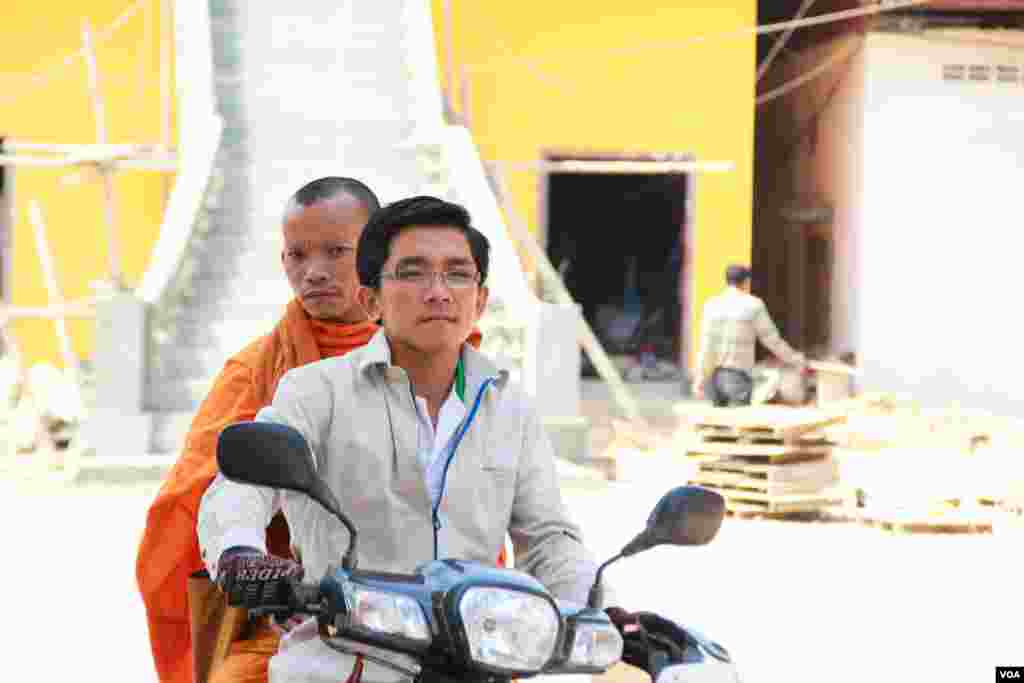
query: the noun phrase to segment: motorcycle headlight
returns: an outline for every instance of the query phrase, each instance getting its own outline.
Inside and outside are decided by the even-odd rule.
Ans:
[[[560,624],[560,616],[552,603],[541,596],[502,588],[481,586],[467,589],[458,603],[458,611],[461,618],[471,658],[477,663],[505,671],[528,673],[540,671],[553,655],[558,639]]]
[[[429,643],[432,638],[421,606],[413,599],[403,595],[374,590],[351,584],[346,585],[345,595],[348,606],[348,627],[364,631],[372,634],[396,636],[423,643]]]
[[[587,669],[606,670],[621,659],[623,648],[623,640],[616,627],[612,624],[581,621],[575,623],[572,646],[569,654],[568,665],[575,668]]]

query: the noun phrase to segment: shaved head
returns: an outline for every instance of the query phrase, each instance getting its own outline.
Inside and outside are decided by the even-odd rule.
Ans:
[[[356,201],[369,214],[373,214],[380,206],[379,200],[373,191],[366,185],[360,181],[353,178],[336,176],[327,176],[310,182],[302,187],[291,196],[286,204],[284,215],[284,223],[296,212],[319,203],[324,203],[336,199],[349,198]]]
[[[282,223],[283,244],[281,261],[293,291],[310,317],[319,320],[349,324],[365,321],[367,315],[355,297],[359,286],[355,265],[355,254],[360,235],[369,218],[380,207],[376,195],[363,183],[355,179],[342,177],[325,177],[309,183],[298,190],[288,201]]]

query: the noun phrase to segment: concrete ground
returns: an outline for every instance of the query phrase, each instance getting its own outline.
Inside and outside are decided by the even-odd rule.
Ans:
[[[1020,559],[1024,535],[936,536],[897,536],[848,524],[766,522],[727,519],[713,544],[700,548],[661,547],[612,567],[606,572],[620,603],[632,609],[650,609],[699,628],[732,650],[747,683],[802,683],[907,680],[956,683],[992,680],[995,665],[1024,664]],[[1,630],[6,680],[66,680],[155,681],[142,611],[134,580],[135,549],[156,484],[94,484],[69,488],[38,473],[32,477],[0,471],[0,508],[8,547],[0,573],[6,611]],[[563,489],[571,511],[583,527],[590,546],[599,557],[610,556],[640,528],[660,494],[679,481],[663,469],[648,477],[637,474],[632,481],[609,483],[594,479],[566,478]]]
[[[682,395],[680,381],[652,382],[631,382],[626,385],[642,416],[657,433],[667,437],[678,424],[678,417],[671,408],[678,403],[696,401]],[[622,415],[613,400],[613,395],[608,385],[603,380],[585,379],[580,382],[580,414],[590,422],[590,450],[592,458],[599,456],[613,438],[612,418],[623,419]]]

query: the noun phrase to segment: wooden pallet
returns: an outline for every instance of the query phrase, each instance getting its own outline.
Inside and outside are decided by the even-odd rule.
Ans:
[[[771,496],[782,496],[804,494],[816,494],[838,482],[838,471],[833,461],[821,461],[816,463],[808,463],[816,466],[815,469],[805,469],[797,473],[779,472],[786,466],[749,466],[733,463],[705,463],[690,480],[695,484],[741,491],[759,492]],[[715,469],[722,464],[726,469]]]
[[[768,406],[756,406],[746,408],[706,409],[689,417],[692,425],[704,438],[743,440],[751,442],[766,441],[776,441],[786,443],[794,443],[798,441],[822,440],[821,430],[828,426],[845,421],[845,415],[810,409],[798,409]]]
[[[709,485],[691,481],[691,483],[716,492],[725,498],[727,510],[735,512],[753,512],[779,514],[812,512],[842,504],[842,496],[824,492],[776,495],[757,491],[732,488],[723,486]]]
[[[838,463],[827,454],[803,461],[791,463],[775,463],[769,458],[760,458],[743,456],[710,458],[698,460],[698,470],[709,472],[730,472],[739,473],[773,482],[791,482],[812,479],[817,479],[825,483],[838,477]]]
[[[702,425],[698,425],[693,429],[699,438],[697,447],[721,445],[722,447],[763,445],[770,446],[792,446],[804,448],[823,447],[833,445],[822,432],[810,432],[796,433],[766,428],[738,428]]]
[[[743,443],[720,443],[703,441],[690,444],[687,450],[687,457],[703,462],[726,459],[777,464],[795,463],[825,459],[831,454],[832,448],[827,445],[798,445]]]

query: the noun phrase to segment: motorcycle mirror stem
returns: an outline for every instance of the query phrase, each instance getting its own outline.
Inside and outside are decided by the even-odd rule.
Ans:
[[[603,588],[601,583],[604,570],[614,562],[652,547],[648,528],[641,532],[617,554],[598,567],[594,583],[590,590],[588,597],[588,608],[599,608],[603,601]]]
[[[334,494],[315,470],[309,446],[302,434],[290,426],[268,422],[243,422],[230,425],[224,429],[218,437],[216,458],[221,473],[230,480],[251,485],[290,490],[306,494],[341,521],[349,533],[349,544],[342,560],[342,568],[353,571],[357,566],[357,532],[353,523],[344,513]]]
[[[341,509],[341,507],[333,493],[322,480],[317,476],[312,490],[307,493],[323,507],[341,521],[349,533],[349,543],[342,559],[342,567],[347,570],[355,570],[358,564],[357,547],[358,536],[354,525]]]

